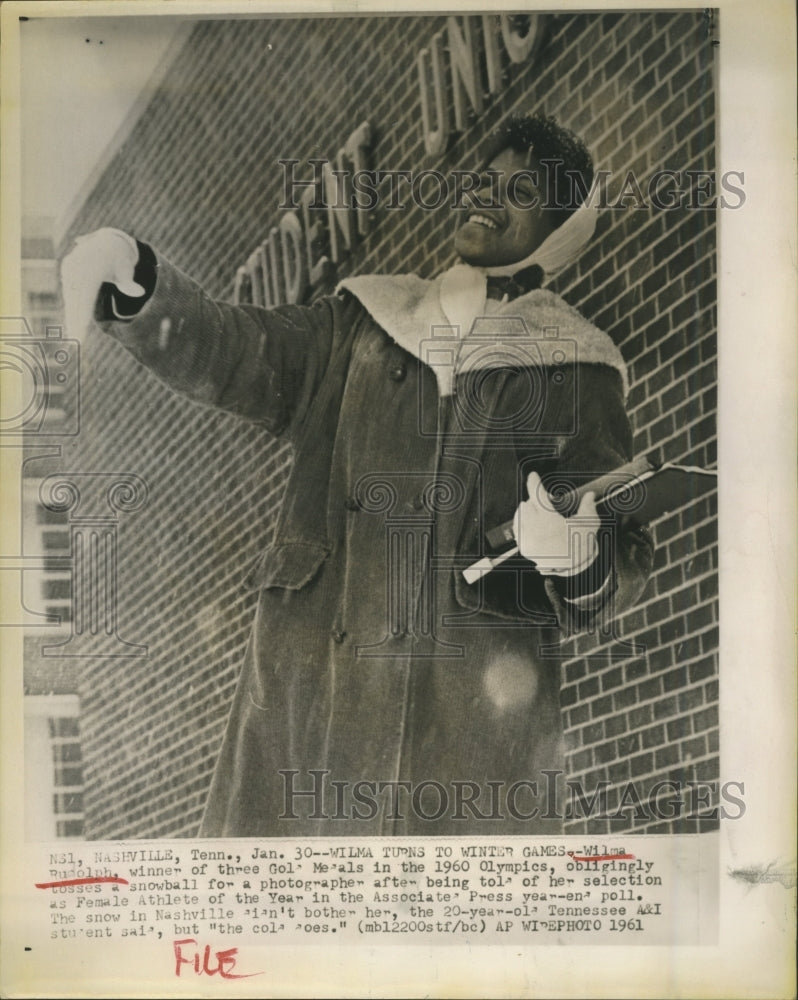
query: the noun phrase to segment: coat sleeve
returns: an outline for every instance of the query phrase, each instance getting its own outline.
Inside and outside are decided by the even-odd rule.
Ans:
[[[199,403],[220,408],[263,425],[274,434],[291,434],[300,426],[328,366],[334,346],[336,301],[324,298],[311,307],[288,305],[269,310],[247,305],[235,306],[210,299],[196,283],[158,254],[155,288],[140,311],[128,319],[99,320],[100,329],[115,339],[170,388]]]
[[[595,564],[579,576],[566,579],[552,577],[545,580],[545,588],[562,628],[567,632],[577,631],[590,625],[598,613],[612,617],[631,607],[642,593],[653,565],[653,542],[649,529],[630,518],[607,517],[599,532],[600,554]],[[572,433],[563,439],[556,471],[557,478],[572,478],[578,484],[621,466],[632,459],[632,430],[625,408],[620,377],[613,369],[602,365],[580,366],[577,383],[574,387],[576,423]]]

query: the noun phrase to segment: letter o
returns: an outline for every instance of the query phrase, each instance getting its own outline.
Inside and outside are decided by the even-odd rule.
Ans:
[[[536,48],[542,36],[541,27],[542,23],[540,14],[528,14],[529,20],[529,29],[526,35],[519,34],[511,19],[512,15],[503,14],[500,18],[501,33],[504,46],[512,62],[517,63],[523,62]]]
[[[448,182],[445,176],[438,171],[433,169],[422,170],[413,177],[411,189],[413,201],[417,206],[427,210],[433,210],[439,208],[447,201],[449,193],[448,186]],[[438,187],[438,193],[437,198],[433,203],[429,204],[424,201],[421,195],[421,189],[424,182],[428,177],[433,177],[437,181]]]
[[[414,788],[412,796],[412,807],[415,814],[421,818],[427,820],[433,820],[438,819],[445,813],[448,808],[448,795],[445,787],[437,781],[431,780],[425,780]],[[435,788],[438,793],[439,802],[437,811],[431,815],[427,815],[421,808],[421,796],[425,786],[430,786]]]

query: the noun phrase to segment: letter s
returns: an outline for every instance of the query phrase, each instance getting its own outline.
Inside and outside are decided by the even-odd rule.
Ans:
[[[735,209],[742,207],[746,200],[745,193],[742,186],[745,181],[745,176],[743,171],[727,171],[721,177],[721,186],[723,190],[735,195],[740,196],[736,204],[730,204],[725,197],[721,194],[721,207]],[[732,176],[739,179],[741,187],[737,187],[729,182],[729,178]]]
[[[724,783],[721,787],[721,797],[734,805],[739,806],[739,812],[735,815],[730,815],[723,806],[721,809],[721,818],[726,819],[739,819],[746,813],[746,807],[742,798],[727,793],[727,789],[731,786],[735,786],[739,790],[741,795],[744,795],[744,782],[731,781]]]

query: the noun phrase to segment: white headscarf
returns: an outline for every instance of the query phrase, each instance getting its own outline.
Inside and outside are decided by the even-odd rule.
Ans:
[[[525,258],[512,264],[492,267],[481,267],[462,263],[455,265],[443,274],[440,290],[440,305],[451,325],[459,327],[462,335],[466,335],[477,317],[484,315],[487,296],[487,276],[502,277],[511,276],[533,265],[539,266],[544,272],[544,283],[575,262],[595,232],[597,220],[597,208],[586,202],[574,212],[533,251]]]

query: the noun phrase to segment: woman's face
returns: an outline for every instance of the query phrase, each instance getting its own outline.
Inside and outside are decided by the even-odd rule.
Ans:
[[[486,174],[478,190],[466,193],[467,215],[455,234],[455,250],[466,263],[479,266],[498,266],[516,263],[531,254],[553,230],[553,224],[541,208],[541,203],[544,199],[531,174],[536,173],[539,181],[543,176],[536,161],[515,150],[508,149],[501,152],[488,166],[494,177]],[[477,199],[490,207],[482,208],[475,203]]]

